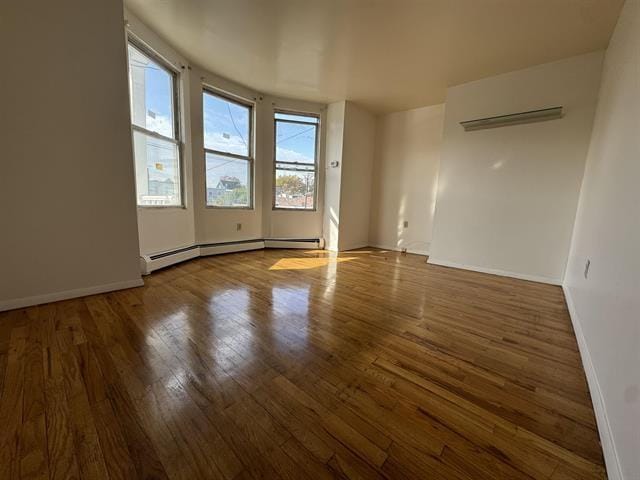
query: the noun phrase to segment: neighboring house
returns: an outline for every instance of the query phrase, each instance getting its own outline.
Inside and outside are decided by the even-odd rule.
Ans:
[[[280,208],[298,208],[302,209],[307,208],[314,208],[314,197],[312,192],[305,194],[297,194],[291,195],[280,192],[276,192],[276,205]]]
[[[216,199],[220,197],[225,191],[225,189],[223,188],[207,188],[207,204],[214,204]]]
[[[241,181],[237,177],[227,176],[222,176],[218,182],[217,189],[224,190],[234,190],[242,186]]]
[[[168,178],[164,180],[150,180],[148,184],[149,186],[148,194],[151,196],[171,196],[175,195],[175,183],[170,179]]]

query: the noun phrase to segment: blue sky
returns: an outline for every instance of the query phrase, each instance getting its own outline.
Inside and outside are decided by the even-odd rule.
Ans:
[[[241,155],[248,155],[250,142],[249,123],[250,109],[214,95],[205,94],[203,100],[204,141],[206,148]],[[130,49],[131,69],[144,68],[144,99],[137,99],[144,101],[144,119],[139,118],[135,121],[149,129],[167,136],[173,136],[172,87],[172,78],[170,74],[146,56],[141,56],[136,49]],[[315,154],[315,126],[279,122],[276,134],[276,143],[277,159],[281,161],[292,161],[313,163]],[[247,179],[246,163],[241,161],[229,161],[230,159],[207,155],[207,187],[215,187],[222,175],[235,176],[245,183]],[[174,172],[168,167],[164,172],[154,172],[163,176],[173,176]]]

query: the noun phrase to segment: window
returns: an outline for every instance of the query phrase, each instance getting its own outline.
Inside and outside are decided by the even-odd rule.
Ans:
[[[177,106],[177,74],[137,46],[129,42],[128,47],[130,94],[137,200],[138,206],[182,206],[179,128]]]
[[[275,168],[274,209],[315,210],[316,202],[317,152],[319,117],[313,115],[275,112]]]
[[[235,208],[252,208],[253,151],[252,142],[252,106],[205,90],[203,94],[203,107],[204,141],[206,172],[206,205],[212,207]]]

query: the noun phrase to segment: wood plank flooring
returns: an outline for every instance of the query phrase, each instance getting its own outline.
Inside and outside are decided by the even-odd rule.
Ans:
[[[0,478],[86,479],[331,479],[600,479],[606,476],[589,394],[561,288],[431,265],[422,257],[364,248],[334,257],[322,251],[268,250],[202,258],[148,275],[144,287],[0,313]]]

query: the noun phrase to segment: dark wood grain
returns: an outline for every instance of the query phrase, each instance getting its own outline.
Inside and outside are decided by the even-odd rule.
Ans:
[[[357,478],[512,479],[606,478],[589,392],[562,291],[558,287],[430,265],[421,257],[369,248],[336,255],[321,251],[268,250],[201,258],[146,276],[144,287],[0,313],[0,479],[22,478],[155,479]]]

